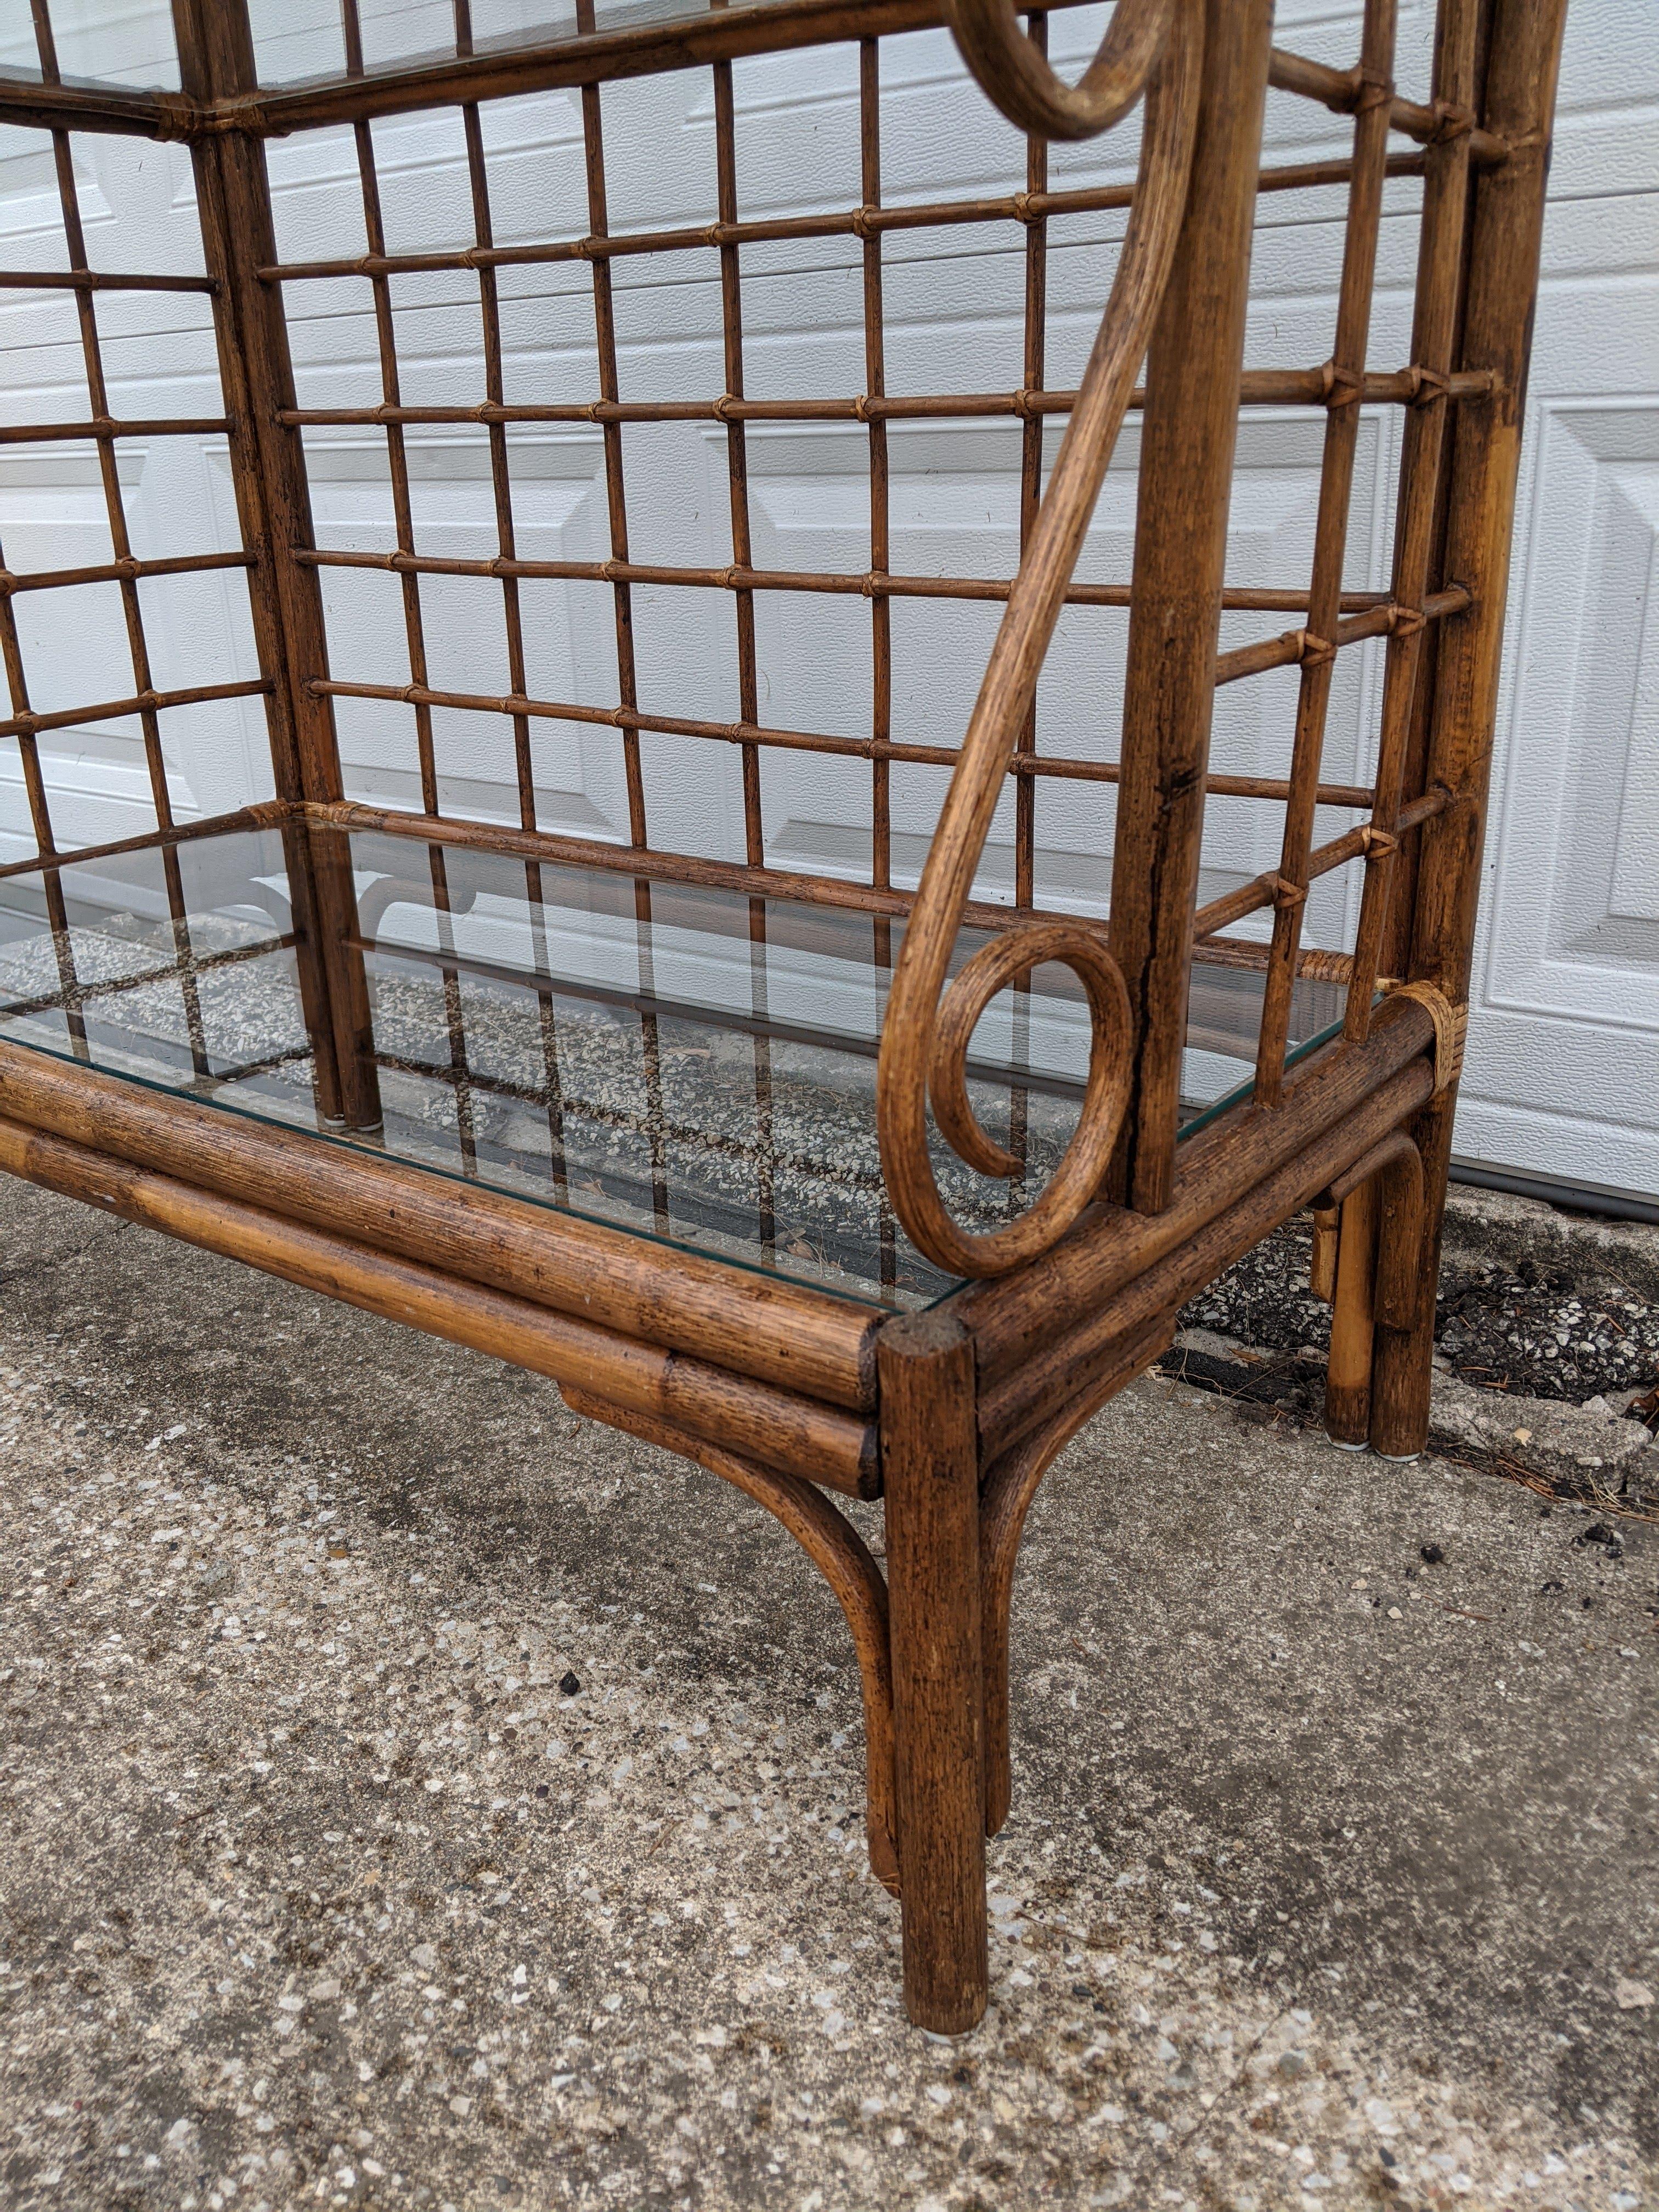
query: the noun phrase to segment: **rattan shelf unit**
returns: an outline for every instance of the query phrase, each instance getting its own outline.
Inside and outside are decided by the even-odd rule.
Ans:
[[[1563,0],[1440,0],[1428,100],[1395,89],[1395,0],[1364,0],[1356,64],[1340,70],[1272,47],[1270,0],[1120,0],[1097,59],[1069,88],[1047,62],[1048,18],[998,0],[811,0],[594,14],[534,44],[478,46],[459,0],[450,52],[366,68],[356,0],[343,0],[344,74],[263,87],[244,0],[173,0],[181,89],[153,94],[62,78],[46,0],[34,0],[40,73],[0,83],[0,119],[42,134],[55,162],[69,266],[0,277],[73,295],[90,404],[87,419],[0,428],[0,447],[68,438],[96,455],[114,557],[97,566],[0,574],[0,643],[32,835],[0,874],[0,1165],[46,1186],[555,1378],[572,1407],[701,1462],[775,1514],[824,1574],[847,1616],[863,1679],[871,1864],[902,1902],[906,2004],[928,2029],[965,2031],[987,2002],[985,1844],[1009,1808],[1008,1613],[1023,1522],[1046,1466],[1082,1422],[1169,1346],[1181,1303],[1299,1208],[1316,1206],[1315,1282],[1334,1303],[1327,1425],[1337,1439],[1400,1457],[1425,1443],[1439,1231],[1467,1000],[1518,451]],[[900,234],[999,227],[1024,258],[1023,376],[1011,391],[890,392],[884,246]],[[1000,196],[889,204],[882,197],[882,42],[948,23],[982,89],[1027,138],[1024,187]],[[1020,562],[1006,579],[905,573],[892,559],[890,428],[985,417],[1020,440]],[[823,211],[748,215],[738,199],[734,63],[842,43],[856,52],[860,195]],[[778,399],[745,396],[744,255],[772,241],[844,239],[861,272],[863,389]],[[868,476],[867,559],[846,571],[758,566],[748,482],[751,424],[843,424]],[[204,273],[118,276],[89,266],[70,147],[80,131],[185,142],[193,166]],[[714,166],[702,225],[613,231],[607,216],[606,85],[671,70],[712,78]],[[1324,410],[1310,577],[1293,590],[1230,586],[1223,570],[1241,410]],[[1346,211],[1334,337],[1321,364],[1243,368],[1257,195],[1322,191]],[[861,734],[769,726],[756,608],[780,594],[847,595],[866,603],[872,712]],[[613,276],[627,256],[705,256],[720,286],[724,388],[702,398],[627,397]],[[194,289],[211,307],[223,409],[201,418],[118,418],[100,349],[101,295]],[[229,552],[135,558],[117,460],[126,441],[200,434],[228,441],[241,542]],[[653,563],[631,545],[625,448],[642,424],[716,441],[729,491],[729,562]],[[74,710],[33,711],[17,616],[23,594],[96,584],[118,592],[133,663],[131,694]],[[586,202],[547,207],[544,239],[496,242],[485,118],[494,103],[561,87],[580,99]],[[924,744],[895,714],[894,610],[954,598],[1005,608],[965,735]],[[514,516],[513,435],[524,424],[583,425],[599,443],[610,550],[586,562],[521,557]],[[214,567],[245,576],[258,673],[240,683],[158,689],[145,636],[144,586]],[[388,251],[374,125],[428,110],[459,113],[472,230],[446,251]],[[501,272],[580,263],[591,286],[592,397],[508,398]],[[763,781],[790,754],[868,763],[869,860],[861,876],[769,863]],[[278,258],[266,141],[343,125],[353,133],[367,251],[308,264]],[[153,832],[89,847],[56,836],[49,732],[122,718],[137,732],[156,814]],[[261,698],[275,793],[210,819],[173,819],[163,729],[174,709]],[[1127,622],[1117,759],[1049,744],[1037,678],[1066,607]],[[691,592],[735,653],[735,720],[676,712],[636,671],[635,594]],[[465,428],[485,440],[499,548],[486,559],[422,550],[410,490],[410,428]],[[477,284],[477,400],[410,404],[400,385],[398,284],[442,271]],[[299,404],[284,305],[295,287],[336,286],[373,314],[380,397],[357,408]],[[1055,222],[1082,212],[1121,216],[1111,292],[1077,387],[1049,388],[1046,294]],[[1040,791],[1115,784],[1109,917],[1041,905],[1035,827]],[[318,544],[308,440],[349,429],[385,441],[395,550]],[[647,738],[698,741],[741,775],[743,854],[696,855],[653,806]],[[530,584],[595,589],[614,628],[614,696],[536,696]],[[627,800],[623,842],[539,827],[533,746],[613,732]],[[1344,589],[1357,447],[1367,408],[1404,416],[1389,588]],[[343,568],[397,580],[410,681],[356,681],[325,618],[325,578]],[[429,579],[471,580],[480,618],[504,623],[508,690],[486,696],[434,681],[422,601]],[[336,732],[337,701],[406,708],[421,805],[400,810],[349,796]],[[1282,775],[1210,771],[1216,688],[1296,670]],[[447,807],[434,715],[505,723],[516,762],[516,825]],[[1374,775],[1362,785],[1324,781],[1321,755],[1338,656],[1383,641]],[[1367,358],[1380,230],[1395,180],[1420,193],[1410,358]],[[1278,810],[1278,865],[1200,902],[1200,841],[1209,798]],[[1131,579],[1085,581],[1079,557],[1121,426],[1133,410],[1140,441]],[[1270,86],[1352,125],[1342,158],[1261,166]],[[1051,187],[1048,148],[1134,118],[1141,136],[1136,181]],[[922,767],[950,774],[915,889],[895,859],[894,776]],[[1361,878],[1348,950],[1304,945],[1310,886],[1338,868]],[[1012,779],[1012,899],[975,896],[988,830]],[[1255,1076],[1192,1114],[1192,1053],[1232,1054]],[[1293,617],[1295,628],[1221,653],[1222,614]],[[834,1497],[882,1501],[885,1571]],[[1036,1048],[1036,1035],[1079,1040],[1074,1067]],[[1318,808],[1357,818],[1316,843]]]

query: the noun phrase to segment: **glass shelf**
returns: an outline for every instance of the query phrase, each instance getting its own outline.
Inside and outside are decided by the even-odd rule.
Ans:
[[[301,826],[224,834],[0,879],[0,1037],[166,1091],[366,1150],[861,1300],[902,1306],[929,1302],[953,1285],[910,1245],[887,1206],[874,1113],[876,1061],[886,992],[904,923],[860,911],[392,836]],[[1086,1004],[1069,970],[1046,965],[990,1010],[975,1036],[969,1095],[986,1128],[1027,1163],[1024,1183],[982,1179],[935,1141],[940,1189],[962,1224],[982,1230],[1027,1206],[1052,1171],[1074,1126],[1087,1059]],[[382,1124],[363,1133],[319,1121],[304,981],[319,948],[297,926],[293,887],[302,872],[348,863],[356,915],[336,925],[336,963],[362,964]],[[1262,993],[1260,971],[1197,961],[1194,966],[1183,1087],[1195,1127],[1242,1091],[1253,1068]],[[1324,1041],[1342,1015],[1339,988],[1304,980],[1294,995],[1292,1057]],[[962,932],[958,965],[987,940],[983,929]]]

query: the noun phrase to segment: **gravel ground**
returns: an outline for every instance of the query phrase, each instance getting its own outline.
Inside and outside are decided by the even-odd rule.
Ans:
[[[1659,1385],[1659,1299],[1599,1266],[1572,1265],[1567,1255],[1550,1265],[1458,1250],[1453,1244],[1443,1269],[1437,1312],[1437,1341],[1444,1367],[1483,1389],[1579,1405],[1601,1398],[1616,1411]],[[1182,1323],[1269,1351],[1322,1353],[1328,1346],[1330,1309],[1306,1290],[1311,1233],[1305,1218],[1285,1224],[1195,1298],[1183,1312]],[[1285,1379],[1306,1387],[1308,1377],[1286,1366]]]
[[[897,2003],[896,1910],[863,1870],[856,1680],[833,1604],[779,1531],[710,1477],[568,1415],[551,1387],[11,1184],[0,1185],[0,2202],[20,2208],[378,2206],[882,2207],[1518,2205],[1620,2212],[1659,2204],[1658,1530],[1606,1522],[1436,1461],[1387,1470],[1156,1377],[1123,1395],[1059,1463],[1033,1515],[1016,1616],[1016,1813],[994,1847],[993,2009],[974,2036],[947,2045],[910,2030]]]
[[[546,1010],[528,985],[497,976],[464,973],[451,998],[428,963],[387,952],[368,963],[386,1125],[375,1147],[453,1173],[474,1173],[520,1195],[559,1204],[858,1295],[912,1306],[941,1295],[952,1281],[914,1249],[885,1207],[874,1106],[875,1052],[791,1033],[758,1042],[740,1023],[660,1011],[647,1033],[631,1000],[606,1006],[575,993],[553,993]],[[39,929],[0,948],[1,1033],[64,1051],[61,966],[82,979],[82,1005],[95,1064],[315,1130],[313,1079],[294,957],[286,951],[208,970],[196,993],[210,1078],[193,1084],[191,1028],[166,921],[109,913],[61,938]],[[948,1206],[966,1226],[987,1230],[1024,1208],[1052,1176],[1077,1121],[1076,1097],[1036,1088],[1025,1097],[1021,1144],[1028,1179],[1016,1185],[975,1174],[935,1136],[933,1164]],[[270,925],[210,912],[190,924],[198,957],[223,957],[270,939]],[[973,1080],[969,1095],[988,1130],[1010,1142],[1010,1098],[1003,1085]],[[797,1016],[808,1012],[786,965],[771,982]],[[468,1074],[458,1084],[453,1062],[459,1023]],[[827,969],[822,983],[835,1019],[837,981]]]

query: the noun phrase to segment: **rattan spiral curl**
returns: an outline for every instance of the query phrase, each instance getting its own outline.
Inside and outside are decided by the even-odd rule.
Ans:
[[[1121,0],[1097,58],[1077,88],[1067,89],[1019,29],[1012,0],[952,0],[957,41],[983,88],[1012,122],[1051,136],[1081,137],[1108,127],[1146,97],[1139,176],[1117,272],[1074,408],[992,653],[923,872],[890,994],[878,1073],[878,1121],[884,1170],[894,1210],[919,1250],[947,1272],[977,1278],[1005,1273],[1048,1249],[1069,1229],[1100,1188],[1126,1106],[1134,1039],[1128,996],[1101,927],[1084,920],[1013,924],[945,983],[973,879],[1168,280],[1184,207],[1194,135],[1202,38],[1202,0]],[[928,1103],[951,1150],[982,1174],[1012,1176],[1019,1164],[977,1124],[967,1096],[966,1055],[975,1024],[995,994],[1045,960],[1071,966],[1087,992],[1092,1027],[1090,1072],[1079,1125],[1055,1174],[1026,1212],[985,1235],[963,1231],[944,1205],[927,1149]]]

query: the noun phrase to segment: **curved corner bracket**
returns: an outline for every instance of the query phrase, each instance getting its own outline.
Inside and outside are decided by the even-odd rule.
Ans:
[[[1039,49],[1021,30],[1014,0],[951,0],[949,15],[956,43],[981,88],[1006,117],[1023,131],[1053,138],[1077,140],[1098,135],[1118,123],[1140,96],[1169,38],[1172,19],[1182,0],[1118,0],[1098,52],[1076,86],[1066,86]]]
[[[860,1671],[866,1735],[867,1836],[872,1871],[890,1893],[898,1894],[894,1730],[887,1589],[879,1568],[859,1533],[814,1486],[801,1477],[762,1467],[654,1418],[624,1411],[572,1386],[560,1385],[562,1397],[572,1411],[622,1430],[698,1464],[742,1490],[775,1515],[823,1575],[848,1622]]]
[[[894,1211],[918,1249],[947,1273],[980,1278],[1005,1273],[1052,1247],[1095,1197],[1109,1163],[1127,1102],[1134,1042],[1128,997],[1102,926],[1083,919],[1013,924],[945,982],[977,866],[1167,283],[1184,210],[1194,137],[1203,33],[1201,0],[1121,0],[1099,56],[1070,99],[1085,94],[1095,121],[1058,127],[1055,111],[1028,105],[1048,74],[1050,101],[1066,91],[1022,33],[1008,0],[953,0],[957,36],[975,74],[1012,118],[1052,135],[1074,137],[1107,127],[1146,94],[1139,173],[1115,281],[1041,508],[1011,593],[933,836],[890,987],[878,1070],[878,1122],[884,1171]],[[983,1174],[1013,1176],[1018,1164],[979,1127],[967,1101],[965,1060],[974,1026],[995,994],[1047,960],[1070,966],[1088,993],[1091,1024],[1090,1073],[1080,1120],[1057,1170],[1030,1208],[987,1235],[963,1231],[945,1208],[928,1154],[928,1106],[957,1156]]]
[[[1373,1297],[1375,1319],[1384,1326],[1408,1334],[1417,1328],[1425,1306],[1426,1278],[1423,1267],[1422,1241],[1425,1213],[1425,1173],[1419,1148],[1407,1130],[1396,1129],[1376,1143],[1311,1201],[1316,1212],[1333,1216],[1355,1191],[1375,1179],[1377,1206],[1377,1244]]]
[[[981,1595],[986,1803],[986,1833],[995,1836],[1007,1817],[1012,1795],[1010,1730],[1009,1649],[1013,1577],[1027,1515],[1043,1477],[1061,1449],[1107,1401],[1168,1347],[1173,1335],[1173,1316],[1164,1313],[1128,1337],[1087,1390],[993,1462],[982,1482],[981,1498]]]

